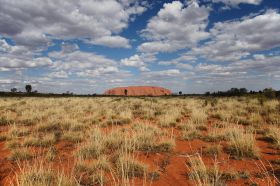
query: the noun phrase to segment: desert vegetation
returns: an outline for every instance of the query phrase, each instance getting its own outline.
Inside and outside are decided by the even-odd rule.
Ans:
[[[199,185],[203,186],[214,185],[279,185],[280,163],[280,102],[276,99],[262,99],[246,97],[217,98],[207,97],[198,98],[178,97],[130,97],[56,98],[34,98],[30,97],[22,98],[0,98],[0,185],[17,185],[21,186],[42,185],[163,185]]]

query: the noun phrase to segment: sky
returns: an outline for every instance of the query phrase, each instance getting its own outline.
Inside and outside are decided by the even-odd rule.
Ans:
[[[183,0],[179,1],[125,0],[50,0],[46,1],[36,0],[0,0],[0,91],[9,91],[12,87],[24,92],[25,84],[31,84],[34,90],[46,93],[62,93],[68,91],[80,94],[102,93],[107,89],[120,86],[147,85],[166,87],[174,92],[193,93],[202,93],[209,91],[227,90],[233,87],[239,88],[244,87],[250,90],[261,90],[268,87],[280,90],[280,0]]]

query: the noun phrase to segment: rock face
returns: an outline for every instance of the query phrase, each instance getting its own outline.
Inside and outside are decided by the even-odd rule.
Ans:
[[[136,96],[155,96],[170,95],[172,92],[169,90],[161,87],[149,86],[130,86],[128,87],[119,87],[107,90],[104,94],[107,95],[119,95]]]

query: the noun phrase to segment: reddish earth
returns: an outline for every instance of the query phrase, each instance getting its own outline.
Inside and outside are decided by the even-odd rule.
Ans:
[[[161,87],[149,86],[130,86],[128,87],[119,87],[107,90],[105,93],[107,95],[126,95],[125,93],[127,89],[127,95],[130,96],[155,96],[170,95],[172,92],[169,90]]]
[[[186,141],[180,140],[180,131],[174,128],[172,133],[175,135],[176,141],[176,147],[172,153],[147,153],[139,152],[135,154],[137,159],[146,164],[149,165],[149,171],[155,171],[159,172],[160,176],[158,180],[154,180],[150,185],[148,180],[146,185],[160,186],[181,185],[197,185],[187,176],[190,172],[188,166],[189,156],[192,156],[198,153],[202,154],[203,150],[208,146],[217,145],[217,142],[207,142],[197,139],[190,141]],[[210,167],[213,167],[214,162],[217,161],[221,171],[224,172],[234,172],[239,173],[244,171],[249,173],[249,178],[241,178],[229,180],[226,181],[227,185],[249,185],[254,183],[260,186],[274,185],[277,186],[274,178],[267,175],[268,172],[272,172],[271,167],[274,166],[274,175],[279,178],[279,167],[270,164],[271,160],[279,160],[280,150],[271,148],[271,144],[265,141],[259,140],[260,134],[257,138],[257,145],[261,150],[261,154],[260,159],[252,159],[248,158],[240,159],[234,159],[228,154],[222,151],[217,157],[209,155],[203,155],[202,157],[205,164]],[[75,163],[73,152],[78,147],[74,144],[66,141],[59,141],[55,146],[58,152],[57,156],[52,164],[53,169],[63,170],[67,175],[71,174]],[[10,152],[5,146],[5,142],[0,142],[0,185],[9,185],[14,178],[16,173],[19,171],[17,162],[13,162],[8,159]],[[134,181],[135,185],[143,185],[143,180],[136,178]],[[34,148],[33,153],[38,152],[45,149],[38,148]],[[220,141],[219,144],[223,146],[227,145],[227,141]],[[5,133],[8,131],[0,127],[0,133]],[[116,128],[104,128],[104,131],[109,131]],[[209,128],[215,121],[211,119],[209,123]],[[108,185],[112,185],[113,182],[108,181]],[[138,118],[135,118],[135,121],[142,121]],[[146,122],[149,123],[153,126],[153,122]]]

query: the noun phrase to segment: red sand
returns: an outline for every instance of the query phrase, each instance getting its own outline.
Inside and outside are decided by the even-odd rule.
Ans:
[[[107,95],[125,95],[125,90],[127,90],[127,95],[130,96],[155,96],[170,95],[172,92],[169,90],[161,87],[149,86],[131,86],[127,87],[119,87],[107,90],[105,93]]]
[[[155,153],[135,152],[136,159],[148,165],[150,172],[155,171],[159,173],[160,175],[159,179],[149,183],[151,181],[138,178],[132,179],[134,185],[143,185],[143,181],[147,181],[149,185],[156,186],[185,185],[195,185],[194,181],[190,179],[188,175],[190,172],[188,164],[189,159],[188,157],[198,153],[201,154],[204,149],[208,146],[218,145],[217,142],[206,142],[200,139],[196,139],[189,141],[180,140],[180,130],[174,128],[171,130],[176,140],[176,146],[173,152],[169,153]],[[230,155],[222,150],[218,156],[205,155],[201,155],[205,164],[209,167],[213,167],[214,161],[217,161],[221,172],[228,173],[232,172],[237,174],[241,172],[246,172],[250,175],[248,179],[244,179],[240,178],[225,180],[226,184],[230,186],[241,185],[247,185],[256,183],[260,186],[277,185],[276,179],[271,176],[272,171],[279,180],[279,169],[278,165],[270,164],[271,160],[279,160],[280,150],[272,148],[270,143],[259,139],[263,135],[258,135],[256,144],[260,149],[260,159],[243,158],[239,160],[230,158]],[[77,145],[71,142],[65,141],[59,141],[55,146],[58,153],[53,162],[45,162],[56,170],[62,171],[67,175],[71,175],[75,164],[75,157],[73,152],[77,149]],[[24,165],[24,162],[18,162],[22,164],[8,160],[11,151],[6,148],[6,142],[0,142],[0,185],[10,185],[15,182],[15,175],[19,173],[19,165]],[[43,156],[46,149],[37,147],[30,148],[31,152],[39,157]],[[209,129],[215,123],[216,119],[209,119],[208,124]],[[148,121],[143,121],[139,118],[135,118],[134,122],[139,121],[145,122],[148,124],[154,125],[155,123]],[[6,127],[0,127],[0,133],[8,133],[8,128]],[[105,185],[113,185],[114,183],[109,174],[108,181]],[[101,129],[105,131],[110,131],[116,129],[115,126]],[[225,141],[218,142],[222,147],[226,147],[228,142]],[[121,126],[125,128],[129,126]],[[31,164],[34,160],[30,160]]]

